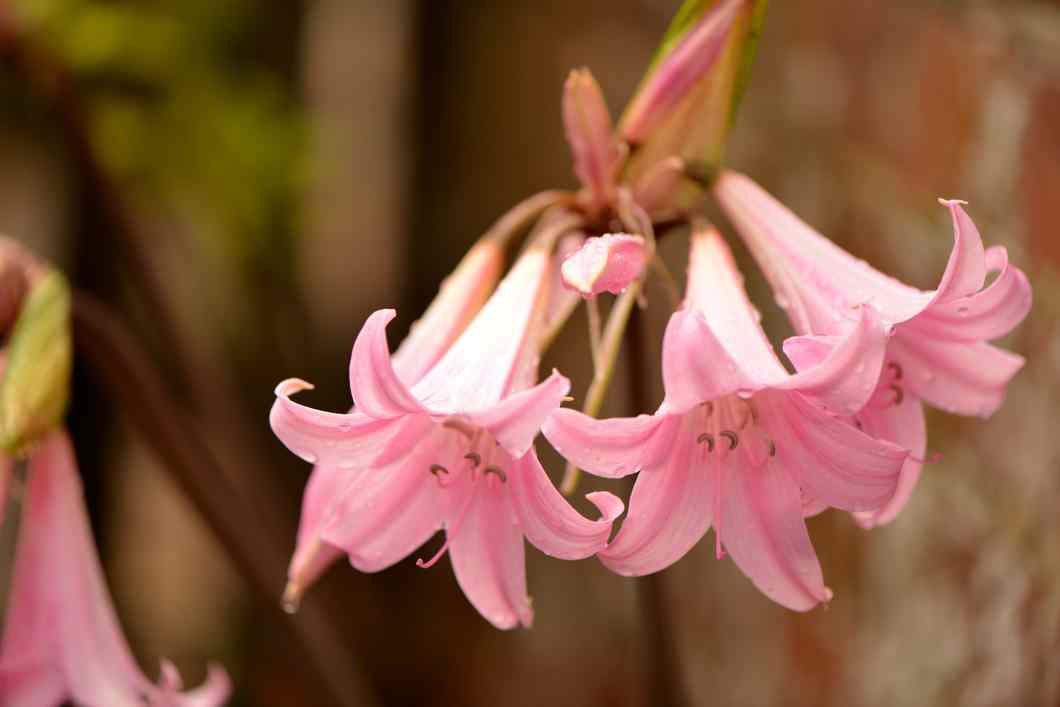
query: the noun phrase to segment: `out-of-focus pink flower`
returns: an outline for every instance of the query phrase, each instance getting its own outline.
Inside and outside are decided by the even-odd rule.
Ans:
[[[812,365],[829,344],[829,338],[846,326],[854,307],[869,303],[893,328],[876,393],[855,420],[868,432],[912,450],[894,500],[873,514],[858,514],[863,525],[877,525],[891,521],[906,503],[920,474],[927,440],[921,399],[951,413],[988,417],[1001,405],[1008,382],[1022,368],[1025,359],[986,343],[1009,333],[1028,313],[1033,296],[1024,272],[1009,264],[1005,247],[984,248],[980,234],[958,200],[939,200],[951,212],[955,244],[937,290],[925,292],[905,285],[858,260],[808,226],[746,176],[725,171],[714,186],[717,197],[766,274],[781,305],[802,337],[788,341],[785,347],[796,366]],[[998,273],[992,284],[984,287],[988,273]]]
[[[563,262],[561,270],[564,285],[589,299],[603,292],[617,294],[623,291],[642,274],[646,263],[647,252],[644,239],[639,236],[626,234],[606,234],[600,237],[588,238],[580,248]]]
[[[661,62],[638,91],[623,118],[620,128],[621,135],[630,145],[637,145],[645,141],[659,124],[714,64],[721,55],[735,20],[747,0],[722,0],[716,7],[708,11]]]
[[[160,684],[153,684],[139,670],[125,640],[109,596],[92,538],[72,449],[64,432],[53,432],[34,453],[29,466],[28,483],[21,520],[14,573],[0,651],[0,703],[8,707],[54,707],[67,701],[86,707],[213,707],[224,703],[230,692],[230,682],[223,668],[211,666],[205,684],[182,694],[180,678],[172,664],[163,660]],[[4,469],[0,476],[6,477],[10,469]]]
[[[358,413],[346,415],[317,412],[293,402],[288,395],[306,384],[293,380],[280,384],[276,404],[287,423],[273,430],[292,451],[306,459],[327,458],[337,466],[367,466],[336,493],[337,501],[323,521],[321,536],[325,542],[345,550],[355,568],[369,572],[385,569],[414,551],[439,529],[446,530],[445,546],[425,566],[431,565],[448,549],[459,585],[479,612],[499,629],[531,624],[532,611],[526,589],[523,536],[545,553],[565,559],[586,558],[603,548],[623,504],[611,494],[597,493],[587,496],[604,514],[598,522],[583,518],[563,499],[541,467],[531,446],[542,424],[569,391],[569,381],[557,373],[535,386],[540,328],[546,314],[550,255],[535,247],[522,256],[475,319],[435,366],[409,388],[394,370],[384,329],[395,313],[384,309],[369,317],[355,343],[350,366],[351,391]]]
[[[839,417],[862,408],[876,386],[887,332],[870,306],[859,309],[856,320],[818,365],[792,376],[785,370],[763,332],[728,249],[714,229],[693,233],[685,307],[670,317],[663,344],[664,402],[654,415],[598,421],[569,409],[557,410],[543,428],[547,438],[567,458],[593,474],[617,478],[640,470],[630,501],[630,511],[614,541],[599,555],[606,566],[623,575],[641,575],[659,571],[681,558],[713,525],[719,558],[724,549],[762,592],[784,606],[803,612],[831,598],[804,523],[805,504],[818,501],[849,511],[876,509],[891,499],[907,451],[866,435]]]
[[[305,488],[296,547],[288,572],[289,583],[284,598],[291,608],[295,607],[305,590],[342,554],[341,550],[324,542],[320,536],[321,525],[331,512],[339,493],[353,475],[363,469],[372,453],[394,430],[394,426],[354,413],[348,417],[347,441],[341,450],[326,448],[307,460],[316,464]],[[504,259],[503,247],[495,241],[482,240],[468,252],[455,270],[441,285],[439,293],[393,356],[393,365],[397,376],[408,385],[418,381],[444,354],[485,302],[498,280]],[[297,439],[301,423],[286,406],[278,404],[273,407],[269,423],[282,439]]]
[[[600,87],[587,68],[573,70],[565,83],[562,110],[568,143],[572,152],[575,173],[588,191],[592,205],[597,208],[610,203],[614,195],[616,176],[624,156],[624,152],[614,134],[614,127]]]

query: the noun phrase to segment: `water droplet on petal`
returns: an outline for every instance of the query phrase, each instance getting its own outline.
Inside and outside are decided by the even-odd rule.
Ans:
[[[957,314],[962,317],[966,317],[969,313],[969,308],[966,306],[961,306],[957,308]]]

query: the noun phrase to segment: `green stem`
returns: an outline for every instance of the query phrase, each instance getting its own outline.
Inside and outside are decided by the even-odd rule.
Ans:
[[[616,300],[611,310],[603,336],[593,380],[587,392],[582,412],[594,418],[599,412],[613,376],[627,323],[641,292],[642,282],[638,280],[632,283]],[[580,471],[575,465],[568,463],[561,487],[561,492],[568,496],[572,495],[576,489],[580,476]]]

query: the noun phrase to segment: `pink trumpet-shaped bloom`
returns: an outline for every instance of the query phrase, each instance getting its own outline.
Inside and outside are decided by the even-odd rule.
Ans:
[[[620,129],[621,136],[631,145],[641,144],[702,76],[714,65],[721,55],[739,11],[747,0],[721,0],[716,7],[705,13],[699,21],[661,62],[638,91],[624,117]]]
[[[600,555],[604,565],[623,575],[642,575],[659,571],[681,558],[714,526],[717,556],[725,551],[764,594],[788,608],[803,611],[831,598],[805,525],[806,504],[819,502],[850,511],[877,509],[893,496],[906,451],[868,436],[840,417],[861,408],[875,389],[887,334],[871,307],[860,308],[857,319],[818,365],[792,376],[783,367],[761,328],[728,249],[714,229],[693,233],[685,307],[671,317],[663,342],[664,401],[655,415],[599,421],[565,408],[555,412],[543,429],[547,438],[567,458],[593,474],[617,478],[639,470],[627,517],[615,538]]]
[[[614,127],[600,87],[587,68],[572,70],[564,86],[562,110],[567,139],[573,157],[575,173],[588,191],[593,205],[598,208],[610,202],[614,196],[616,175],[624,157],[624,152],[614,134]]]
[[[587,495],[604,516],[595,522],[584,518],[562,498],[539,463],[532,445],[542,423],[559,405],[569,389],[569,381],[557,373],[535,386],[540,326],[545,317],[551,276],[550,255],[536,248],[522,256],[472,323],[435,366],[410,388],[400,379],[391,362],[385,329],[395,312],[381,309],[368,318],[354,345],[350,369],[351,391],[358,413],[343,415],[315,411],[292,402],[287,395],[305,384],[295,380],[279,385],[276,406],[283,408],[288,424],[273,430],[292,451],[309,460],[326,456],[337,466],[365,465],[367,470],[352,477],[336,495],[337,501],[322,526],[322,540],[345,551],[356,569],[368,572],[383,570],[414,551],[441,528],[446,532],[445,545],[425,566],[431,566],[447,549],[459,584],[477,610],[497,628],[531,624],[532,612],[526,588],[523,536],[545,553],[563,559],[582,559],[604,548],[614,519],[623,511],[622,503],[608,492]]]
[[[642,274],[647,260],[647,250],[643,237],[626,234],[606,234],[602,236],[587,239],[581,248],[564,260],[561,269],[563,284],[588,299],[606,291],[616,295],[623,291]]]
[[[92,538],[72,449],[64,432],[53,432],[35,452],[29,465],[28,487],[23,506],[10,598],[0,650],[0,703],[7,707],[54,707],[68,701],[82,707],[214,707],[224,703],[230,692],[230,683],[224,669],[213,665],[203,686],[181,694],[181,678],[171,664],[163,660],[161,684],[153,684],[139,670],[125,640],[109,596]],[[11,469],[4,469],[0,477],[7,477]]]
[[[352,475],[365,467],[372,451],[395,430],[395,426],[354,413],[349,416],[346,442],[340,458],[330,449],[308,460],[317,462],[305,488],[296,548],[289,567],[285,601],[293,608],[307,589],[343,552],[321,540],[320,533],[323,522],[330,514],[338,493]],[[454,271],[442,284],[437,296],[393,356],[394,371],[402,381],[410,384],[416,382],[437,362],[482,306],[499,278],[504,256],[502,245],[494,241],[484,240],[473,246]],[[287,405],[279,403],[273,407],[269,423],[282,439],[296,438],[302,423]],[[307,385],[287,382],[282,386],[287,394]]]
[[[1005,247],[984,248],[980,234],[958,200],[939,200],[951,212],[955,244],[937,290],[927,292],[912,288],[873,269],[812,229],[743,174],[725,171],[714,186],[717,197],[766,274],[776,294],[801,337],[787,342],[786,349],[796,367],[815,364],[832,337],[845,326],[853,307],[870,303],[894,329],[887,346],[886,361],[873,398],[855,419],[868,432],[911,450],[897,493],[890,503],[872,514],[859,514],[859,520],[868,527],[893,521],[910,496],[920,474],[926,446],[926,433],[921,399],[951,413],[988,417],[1001,405],[1008,382],[1022,368],[1025,359],[986,343],[1009,333],[1027,315],[1032,301],[1031,288],[1023,271],[1009,264]],[[990,286],[983,287],[988,273],[998,274]]]

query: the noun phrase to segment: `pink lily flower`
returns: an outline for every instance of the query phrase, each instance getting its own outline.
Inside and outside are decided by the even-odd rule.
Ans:
[[[154,685],[140,672],[125,640],[107,590],[93,541],[71,445],[65,433],[53,432],[31,457],[8,608],[0,651],[0,703],[8,707],[51,707],[70,701],[81,707],[214,707],[225,703],[231,690],[228,676],[220,666],[211,666],[203,686],[181,694],[181,681],[173,665],[163,660],[161,684]],[[11,470],[3,468],[0,478],[7,479]],[[0,503],[7,499],[5,489],[0,489]]]
[[[447,533],[444,545],[423,567],[431,566],[448,550],[459,585],[477,610],[497,628],[531,625],[533,614],[526,588],[523,537],[551,556],[567,559],[587,558],[605,546],[614,519],[624,510],[621,502],[608,492],[587,495],[603,514],[596,522],[582,517],[558,494],[531,447],[541,425],[567,394],[570,382],[556,372],[535,387],[540,329],[545,316],[552,273],[549,253],[533,248],[520,258],[479,314],[437,364],[410,388],[397,375],[388,349],[385,327],[395,315],[393,310],[380,310],[369,317],[355,342],[350,367],[351,392],[358,412],[347,415],[318,412],[291,401],[288,394],[307,385],[297,379],[279,384],[276,405],[282,407],[289,423],[273,430],[292,451],[307,459],[327,457],[338,466],[365,464],[368,468],[348,481],[321,529],[322,540],[346,551],[354,567],[367,573],[381,570],[406,557],[441,528]],[[355,427],[371,427],[367,435]]]
[[[850,255],[810,227],[744,175],[726,171],[717,180],[714,193],[761,266],[800,337],[787,342],[785,349],[797,368],[814,364],[858,304],[871,304],[894,329],[886,351],[886,363],[871,402],[854,418],[867,432],[912,450],[894,499],[876,512],[857,516],[864,526],[880,525],[892,521],[908,501],[920,475],[926,447],[926,430],[921,400],[952,413],[988,417],[1001,405],[1008,382],[1023,367],[1024,358],[986,343],[1009,333],[1028,313],[1032,301],[1031,288],[1023,271],[1009,264],[1006,248],[995,246],[985,250],[980,234],[958,200],[939,200],[951,212],[954,230],[954,247],[937,290],[922,292],[879,272]],[[983,288],[988,273],[998,273],[995,281]]]
[[[374,449],[396,430],[396,426],[375,420],[354,412],[348,419],[347,439],[361,441],[345,445],[341,451],[328,447],[306,459],[316,464],[305,487],[296,546],[288,571],[288,585],[284,596],[286,606],[294,609],[309,586],[344,553],[340,549],[330,545],[321,538],[321,527],[332,512],[337,496],[351,475],[365,468]],[[441,285],[439,293],[393,356],[394,371],[402,381],[409,384],[416,382],[439,360],[482,306],[499,278],[504,258],[502,244],[488,239],[479,242],[467,253],[454,271]],[[288,405],[278,403],[272,409],[269,422],[280,439],[295,439],[299,433],[300,419]]]
[[[561,268],[563,285],[588,299],[604,292],[619,294],[642,274],[647,260],[647,249],[643,237],[627,234],[607,234],[587,239],[579,249],[563,261]]]
[[[664,402],[655,414],[598,421],[570,409],[557,410],[543,428],[547,438],[567,458],[593,474],[615,478],[639,471],[630,502],[630,511],[614,540],[599,555],[604,564],[621,575],[645,575],[661,570],[684,556],[713,525],[717,557],[727,551],[742,571],[766,596],[791,609],[805,611],[831,598],[804,522],[805,504],[818,501],[850,511],[876,509],[892,497],[906,452],[897,446],[871,438],[838,416],[861,408],[875,389],[887,332],[870,306],[859,308],[858,318],[817,366],[791,376],[781,364],[759,324],[727,246],[714,229],[693,232],[685,306],[670,318],[663,344]]]

